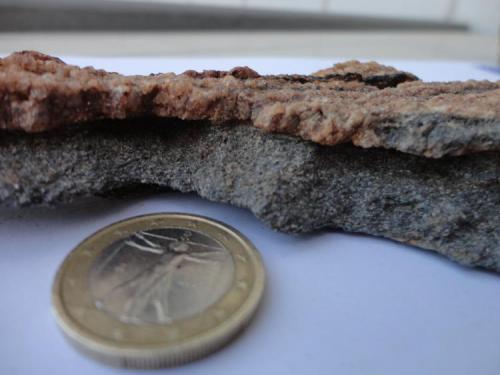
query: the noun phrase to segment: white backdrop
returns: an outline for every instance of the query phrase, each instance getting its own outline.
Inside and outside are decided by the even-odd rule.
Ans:
[[[203,200],[191,194],[166,193],[122,200],[92,199],[53,209],[0,210],[0,374],[63,374],[82,375],[151,373],[109,368],[83,357],[65,342],[58,330],[51,314],[50,295],[52,280],[59,265],[71,249],[84,238],[103,226],[124,218],[151,212],[179,211],[206,215],[234,226],[248,237],[261,252],[267,270],[268,285],[262,305],[255,319],[245,332],[226,348],[207,358],[181,367],[159,371],[166,374],[306,374],[455,374],[499,375],[500,371],[500,275],[465,268],[431,252],[373,237],[328,231],[302,236],[281,235],[266,227],[245,210]],[[181,71],[190,68],[221,68],[248,63],[262,73],[283,71],[283,62],[275,59],[83,59],[71,58],[71,62],[128,72],[145,73],[167,70]],[[495,79],[494,75],[467,64],[410,62],[395,62],[398,67],[410,70],[426,79],[442,77],[449,79],[484,78]],[[307,73],[327,65],[325,60],[288,59],[286,68],[299,73]]]

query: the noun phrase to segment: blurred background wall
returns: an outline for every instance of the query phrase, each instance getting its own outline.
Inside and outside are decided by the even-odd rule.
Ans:
[[[54,54],[77,54],[127,56],[133,55],[174,56],[222,56],[246,55],[251,56],[329,56],[380,59],[390,58],[399,59],[465,60],[500,65],[500,0],[85,0],[0,0],[0,54],[22,49],[34,49]]]
[[[303,29],[334,28],[340,29],[393,28],[453,28],[460,24],[475,32],[490,34],[497,34],[500,22],[500,0],[306,0],[127,0],[0,0],[0,30],[84,29],[90,28],[105,29],[119,29],[127,25],[134,29],[150,29],[241,28],[299,28]],[[153,17],[164,14],[163,22],[156,22]],[[125,20],[121,25],[119,21],[120,17]],[[174,15],[170,20],[168,14]],[[231,18],[236,22],[230,23]],[[132,19],[125,19],[133,15]],[[262,20],[267,18],[267,23]]]
[[[163,3],[210,5],[215,5],[227,7],[254,8],[280,10],[287,10],[327,14],[339,14],[361,16],[368,16],[398,18],[413,20],[426,20],[463,23],[469,26],[471,30],[487,33],[496,33],[500,24],[500,0],[347,0],[270,0],[153,0]],[[137,2],[150,2],[150,0],[130,0]]]

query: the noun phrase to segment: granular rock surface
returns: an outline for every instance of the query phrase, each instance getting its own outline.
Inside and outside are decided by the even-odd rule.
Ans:
[[[373,63],[346,62],[310,75],[261,75],[247,67],[239,67],[227,72],[221,71],[187,72],[178,75],[170,73],[147,76],[125,76],[91,68],[81,68],[69,65],[53,57],[30,51],[13,54],[0,60],[0,129],[19,130],[27,132],[38,132],[58,127],[104,119],[122,119],[149,116],[190,120],[206,120],[214,124],[247,124],[274,133],[284,133],[325,145],[349,143],[366,148],[386,148],[432,158],[483,151],[500,150],[500,82],[476,81],[437,83],[420,82],[411,74]]]
[[[437,159],[429,159],[384,149],[361,149],[348,144],[331,147],[303,141],[285,135],[265,134],[255,128],[243,125],[212,126],[204,122],[188,122],[169,120],[138,119],[126,122],[84,124],[39,134],[1,132],[0,137],[0,205],[12,207],[55,204],[72,201],[82,197],[108,193],[122,189],[141,189],[145,186],[196,193],[212,201],[225,202],[251,210],[258,218],[276,230],[301,234],[323,228],[334,228],[384,237],[436,251],[462,264],[500,271],[500,153],[488,152]]]

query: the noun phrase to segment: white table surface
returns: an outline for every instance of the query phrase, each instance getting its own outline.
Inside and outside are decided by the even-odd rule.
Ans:
[[[260,310],[248,329],[227,347],[204,359],[181,367],[155,371],[167,374],[386,374],[500,374],[500,275],[465,268],[431,252],[369,236],[327,231],[301,236],[279,234],[266,227],[245,210],[203,200],[191,194],[165,193],[125,199],[90,199],[54,209],[0,209],[0,374],[131,374],[148,372],[110,368],[83,357],[64,341],[51,314],[50,295],[52,280],[59,265],[71,249],[84,238],[103,226],[118,220],[145,213],[176,211],[201,214],[226,222],[241,231],[260,249],[267,270],[268,284]],[[288,72],[307,73],[330,64],[333,60],[250,58],[207,59],[113,58],[67,58],[72,63],[96,66],[125,73],[144,73],[193,68],[227,68],[239,64],[250,65],[262,73]],[[394,61],[398,67],[410,70],[425,79],[496,79],[500,77],[467,63]]]

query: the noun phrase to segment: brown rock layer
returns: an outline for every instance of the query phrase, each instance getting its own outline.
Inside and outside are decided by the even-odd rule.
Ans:
[[[327,145],[349,142],[362,147],[381,147],[431,157],[500,149],[500,82],[475,81],[442,83],[425,83],[417,80],[413,75],[374,63],[351,62],[340,64],[310,76],[295,75],[262,76],[247,67],[234,69],[228,72],[214,71],[197,72],[189,71],[179,75],[171,73],[146,76],[124,76],[90,68],[81,68],[65,64],[61,60],[35,52],[19,52],[0,60],[0,128],[30,132],[39,132],[60,126],[103,119],[120,119],[149,116],[177,118],[187,120],[207,120],[213,123],[240,123],[251,124],[266,131],[284,133]]]

